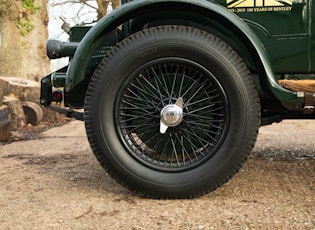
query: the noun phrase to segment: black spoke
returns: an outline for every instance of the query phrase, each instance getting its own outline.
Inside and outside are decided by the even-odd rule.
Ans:
[[[117,125],[130,153],[137,159],[145,164],[160,170],[184,170],[201,164],[214,155],[216,148],[219,144],[227,128],[227,124],[229,112],[225,95],[220,85],[209,71],[204,69],[196,64],[189,61],[176,58],[166,58],[168,59],[156,60],[131,75],[125,87],[121,89],[120,95],[117,99]],[[161,112],[165,106],[173,104],[177,101],[180,96],[183,102],[183,117],[180,123],[175,126],[168,127],[166,133],[160,133],[160,127]]]

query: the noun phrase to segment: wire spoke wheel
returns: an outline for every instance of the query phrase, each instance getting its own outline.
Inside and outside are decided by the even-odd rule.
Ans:
[[[164,171],[184,170],[197,166],[211,157],[219,145],[227,127],[227,123],[229,114],[226,97],[220,85],[209,71],[197,64],[187,60],[176,58],[164,58],[150,62],[135,71],[128,80],[118,96],[116,106],[116,125],[123,141],[131,154],[138,160],[150,167]],[[175,104],[179,97],[183,99],[182,117],[181,120],[177,125],[169,127],[165,133],[160,133],[160,128],[161,112],[166,106]]]
[[[188,198],[200,196],[221,186],[235,174],[246,160],[255,142],[260,120],[259,98],[252,78],[246,65],[233,49],[220,39],[206,32],[194,28],[179,26],[160,26],[137,32],[119,43],[101,62],[95,71],[90,81],[85,97],[85,125],[89,142],[95,156],[105,170],[116,180],[133,191],[147,197],[158,198]]]

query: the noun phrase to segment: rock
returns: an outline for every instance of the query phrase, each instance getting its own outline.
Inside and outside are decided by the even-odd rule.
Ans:
[[[10,137],[11,127],[11,122],[9,120],[9,116],[8,107],[5,105],[1,105],[0,108],[0,141],[5,141]]]
[[[8,107],[9,116],[9,120],[11,121],[12,128],[15,129],[26,125],[25,115],[23,109],[21,102],[17,98],[8,96],[5,96],[4,99],[3,103]]]
[[[24,101],[23,103],[22,101],[23,110],[25,115],[26,123],[29,124],[29,123],[34,126],[35,125],[37,125],[42,121],[43,117],[43,111],[41,107],[37,104],[35,102],[29,101]]]

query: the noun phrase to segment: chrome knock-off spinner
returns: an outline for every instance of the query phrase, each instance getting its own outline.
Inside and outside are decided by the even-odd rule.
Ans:
[[[168,127],[172,127],[176,126],[181,123],[183,116],[183,100],[180,96],[180,98],[178,98],[175,104],[170,104],[164,107],[161,112],[160,129],[160,133],[163,134],[165,133],[168,128]]]

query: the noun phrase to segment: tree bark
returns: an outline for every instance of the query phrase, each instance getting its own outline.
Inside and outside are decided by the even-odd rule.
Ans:
[[[45,47],[48,36],[47,25],[48,21],[47,4],[47,0],[33,0],[34,6],[38,7],[37,11],[33,14],[26,10],[22,6],[23,0],[1,0],[0,3],[0,75],[10,76],[39,81],[39,79],[49,73],[49,60],[46,55]],[[18,19],[28,25],[31,30],[24,35],[21,34],[21,30],[17,25]]]
[[[39,101],[40,93],[40,86],[38,82],[34,81],[17,78],[9,77],[0,77],[0,85],[7,86],[2,90],[4,91],[4,95],[12,95],[21,101],[30,101],[37,102]]]
[[[18,128],[26,125],[25,115],[23,109],[21,102],[21,101],[14,97],[9,97],[5,96],[4,99],[4,104],[8,107],[9,115],[11,123],[13,129],[17,129]]]
[[[114,9],[120,6],[120,1],[118,0],[114,0],[110,2],[112,2],[112,5],[113,9]]]
[[[23,102],[22,103],[23,109],[25,116],[26,123],[34,126],[39,124],[43,119],[43,111],[39,104],[34,103],[36,102],[29,101],[25,101]]]
[[[8,107],[5,105],[0,105],[0,143],[1,141],[5,141],[10,137],[11,129],[11,122],[9,120],[9,114]]]
[[[103,0],[95,0],[97,1],[98,9],[97,11],[98,15],[98,20],[99,20],[107,14],[107,9],[109,5],[110,1],[112,3],[112,5],[113,9],[114,9],[120,6],[120,1],[118,0],[111,0],[113,1]]]
[[[107,14],[107,8],[109,4],[110,3],[106,0],[97,0],[98,10],[97,9],[98,16],[98,20],[99,20]]]

